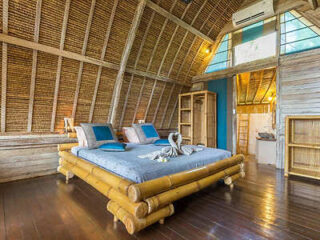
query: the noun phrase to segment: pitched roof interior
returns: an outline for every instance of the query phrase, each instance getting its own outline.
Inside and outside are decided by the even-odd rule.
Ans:
[[[154,11],[147,5],[144,11],[129,58],[127,67],[154,74],[175,81],[166,83],[160,80],[125,72],[115,126],[128,126],[141,118],[155,123],[156,127],[171,128],[177,126],[176,101],[178,94],[189,90],[187,86],[182,87],[182,83],[190,86],[192,77],[201,71],[206,64],[207,56],[204,50],[209,47],[210,43]],[[64,125],[63,121],[64,117],[70,117],[74,114],[76,124],[90,121],[92,111],[92,122],[104,122],[108,120],[109,111],[117,70],[111,69],[88,63],[83,63],[82,73],[79,69],[82,64],[80,61],[64,57],[59,61],[59,57],[48,53],[38,51],[35,80],[35,90],[31,132],[44,133],[50,132],[55,95],[55,88],[59,79],[56,114],[53,119],[54,132],[60,132]],[[90,11],[92,2],[83,0],[71,1],[67,18],[66,32],[64,42],[61,34],[67,1],[47,0],[42,0],[38,43],[58,49],[62,44],[62,49],[72,53],[82,54],[83,50],[85,56],[119,65],[138,2],[134,0],[96,0],[90,27],[88,26]],[[31,78],[33,62],[33,50],[8,44],[8,63],[6,125],[6,132],[27,132],[28,109],[30,101]],[[188,5],[179,0],[153,0],[153,2],[207,36],[215,40],[223,26],[230,20],[232,15],[242,4],[243,0],[228,1],[194,0]],[[8,35],[34,42],[37,1],[26,0],[24,1],[9,1],[8,28]],[[104,57],[103,48],[108,30],[108,23],[113,19],[108,40]],[[0,4],[0,30],[2,34],[3,27],[2,4]],[[86,29],[89,29],[88,42],[85,42]],[[95,105],[92,104],[96,90]],[[116,10],[112,19],[112,9]],[[61,73],[57,72],[61,63]],[[2,60],[3,51],[0,45]]]

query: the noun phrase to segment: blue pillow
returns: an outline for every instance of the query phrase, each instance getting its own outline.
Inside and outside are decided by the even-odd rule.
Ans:
[[[154,144],[154,145],[161,146],[167,146],[171,144],[169,143],[168,139],[159,139],[155,141]]]
[[[139,139],[139,142],[142,144],[149,144],[153,143],[157,140],[160,139],[159,135],[157,131],[152,123],[146,123],[142,124],[134,124],[132,125],[136,132]]]
[[[104,151],[118,152],[122,152],[125,151],[126,145],[125,143],[115,142],[113,143],[107,143],[100,146],[99,145],[99,149],[103,150]]]
[[[92,124],[88,123],[81,123],[81,126],[85,134],[88,143],[88,147],[89,149],[98,148],[100,145],[111,142],[118,142],[118,140],[115,133],[114,132],[111,124],[106,124],[96,123]]]

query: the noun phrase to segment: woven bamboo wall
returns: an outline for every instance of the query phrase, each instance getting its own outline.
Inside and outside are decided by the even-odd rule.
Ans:
[[[23,133],[30,132],[38,133],[61,132],[64,118],[74,115],[76,124],[90,121],[90,112],[92,112],[92,122],[107,122],[114,86],[122,56],[137,6],[138,0],[96,0],[94,7],[92,1],[80,0],[72,0],[67,8],[69,0],[28,0],[20,1],[8,0],[8,18],[3,15],[3,8],[7,0],[3,0],[0,6],[0,32],[16,38],[58,49],[114,64],[115,68],[100,67],[92,63],[83,63],[72,57],[61,57],[45,52],[9,44],[6,56],[1,43],[0,47],[0,58],[3,63],[7,58],[7,72],[5,80],[1,78],[0,97],[2,97],[2,86],[6,83],[7,89],[4,98],[7,107],[1,112],[5,117],[5,128],[2,134]],[[127,67],[134,70],[138,70],[171,80],[171,82],[166,82],[152,78],[125,72],[116,119],[115,127],[128,126],[140,119],[144,119],[148,122],[154,122],[157,128],[172,128],[177,126],[176,101],[179,93],[188,91],[191,80],[206,64],[207,58],[205,51],[211,44],[207,41],[173,22],[147,6],[144,10],[128,60]],[[153,0],[153,2],[210,38],[215,40],[223,26],[230,20],[232,13],[238,9],[243,0],[229,1],[195,0],[188,5],[179,0]],[[33,80],[32,73],[35,73],[34,84],[34,97],[32,97]],[[112,23],[107,43],[108,23]],[[3,31],[6,22],[8,22],[8,33]],[[39,28],[37,30],[37,13],[39,9]],[[90,21],[90,14],[93,5],[93,15]],[[102,54],[106,42],[106,52]],[[4,71],[0,63],[0,72]],[[66,31],[64,36],[63,31],[65,26]],[[34,66],[34,56],[37,64]],[[27,121],[30,115],[32,121]],[[55,99],[57,99],[55,112]]]

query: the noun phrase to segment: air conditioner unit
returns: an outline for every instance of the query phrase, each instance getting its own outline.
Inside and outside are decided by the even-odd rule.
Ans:
[[[255,3],[244,9],[238,11],[238,12],[234,13],[232,17],[233,24],[236,28],[237,27],[250,24],[274,15],[273,0],[263,0]]]

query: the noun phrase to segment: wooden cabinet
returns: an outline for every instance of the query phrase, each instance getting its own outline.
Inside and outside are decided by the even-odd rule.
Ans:
[[[183,143],[186,144],[194,144],[192,145],[202,144],[208,147],[216,147],[216,93],[211,92],[207,91],[199,91],[197,92],[185,93],[179,95],[179,120],[178,124],[179,130],[183,137]]]
[[[312,178],[320,180],[320,116],[288,116],[286,119],[286,131],[285,138],[286,136],[285,149],[285,175],[295,175]]]

